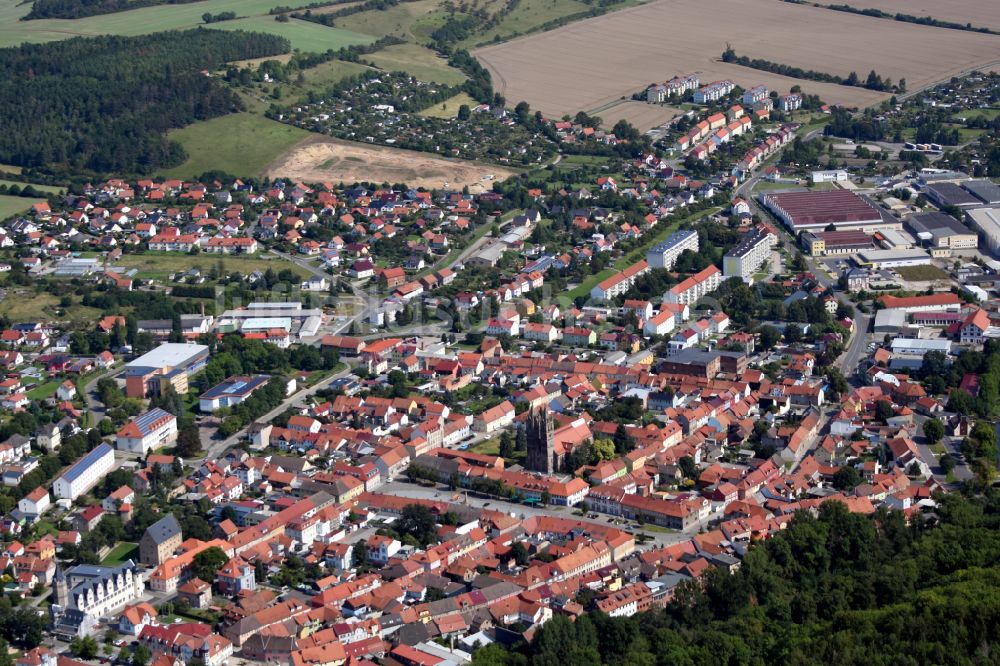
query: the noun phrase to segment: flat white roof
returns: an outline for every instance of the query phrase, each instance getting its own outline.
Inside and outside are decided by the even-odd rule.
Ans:
[[[263,330],[277,328],[287,330],[291,329],[291,317],[252,317],[243,321],[241,328],[243,330]]]
[[[159,368],[180,366],[195,356],[208,351],[208,347],[204,345],[181,343],[165,343],[129,363],[125,367],[148,367]]]
[[[932,351],[942,351],[946,353],[951,349],[951,341],[946,339],[923,339],[901,338],[894,338],[891,344],[894,352],[897,348],[902,349]]]

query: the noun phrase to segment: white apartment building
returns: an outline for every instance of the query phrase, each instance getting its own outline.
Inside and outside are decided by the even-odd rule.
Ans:
[[[770,258],[773,245],[777,242],[777,237],[765,227],[758,226],[746,234],[738,245],[723,256],[723,274],[725,278],[738,277],[747,282],[751,282],[753,276],[763,265]]]
[[[749,107],[756,103],[764,100],[768,98],[769,92],[767,87],[763,85],[759,85],[745,90],[741,100],[743,105]]]
[[[700,77],[696,74],[692,74],[686,76],[676,77],[664,83],[651,85],[646,92],[648,102],[653,103],[661,103],[665,101],[673,95],[682,95],[687,91],[696,89],[700,84]]]
[[[114,449],[106,443],[102,443],[89,452],[62,475],[56,479],[53,485],[53,493],[56,498],[74,500],[91,489],[115,467]]]
[[[714,81],[695,91],[693,99],[695,103],[701,104],[718,100],[727,95],[735,88],[735,84],[731,80]]]
[[[803,99],[801,95],[796,93],[791,93],[786,95],[779,97],[778,104],[779,109],[783,111],[799,110],[802,106]]]
[[[145,455],[150,450],[172,444],[177,438],[178,431],[176,416],[159,408],[155,408],[134,418],[117,432],[116,445],[118,449]]]
[[[693,230],[685,230],[674,233],[664,241],[657,244],[647,252],[646,259],[650,268],[670,270],[684,250],[699,251],[699,240],[697,232]]]
[[[49,492],[44,488],[40,486],[24,497],[18,503],[18,508],[21,513],[30,518],[37,518],[46,512],[51,507],[51,502]]]
[[[664,302],[688,305],[693,305],[704,296],[718,289],[722,281],[722,273],[717,266],[711,265],[698,273],[686,279],[666,292],[663,297]]]

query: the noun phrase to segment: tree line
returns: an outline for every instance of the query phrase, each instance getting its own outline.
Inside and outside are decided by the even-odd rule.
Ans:
[[[0,136],[0,162],[29,167],[55,163],[69,170],[88,169],[95,172],[142,173],[157,167],[179,164],[185,156],[180,145],[165,138],[168,130],[242,109],[243,105],[237,93],[202,73],[222,66],[225,62],[280,54],[290,51],[288,39],[266,34],[195,29],[183,32],[168,32],[136,37],[105,36],[32,44],[0,50],[0,114],[5,130]]]
[[[187,4],[198,0],[34,0],[31,11],[22,18],[22,20],[42,19],[46,18],[73,19],[106,14],[145,7],[167,4]]]
[[[992,34],[1000,34],[987,27],[973,26],[971,22],[963,23],[942,20],[927,16],[921,17],[903,13],[893,13],[874,8],[861,8],[846,4],[827,4],[813,3],[814,7],[884,19],[927,26]],[[802,0],[784,0],[793,4],[807,4]]]
[[[894,86],[891,79],[882,77],[873,70],[869,74],[863,81],[856,72],[852,72],[846,77],[834,74],[801,68],[768,60],[737,55],[733,48],[728,46],[721,56],[723,62],[739,65],[795,78],[855,87],[859,87],[878,91],[905,92],[905,80],[901,80],[900,84]]]

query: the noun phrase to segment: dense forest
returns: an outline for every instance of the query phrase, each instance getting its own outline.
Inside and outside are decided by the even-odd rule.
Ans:
[[[185,156],[180,146],[165,139],[166,131],[243,108],[237,93],[202,73],[229,61],[288,53],[290,45],[286,39],[266,34],[198,29],[182,32],[168,32],[136,37],[112,37],[77,38],[43,44],[31,44],[0,50],[0,122],[5,130],[0,135],[0,162],[29,167],[50,164],[75,169],[88,169],[98,172],[143,173],[160,166],[179,164]]]
[[[21,19],[25,20],[49,18],[70,19],[113,13],[136,8],[166,4],[184,4],[198,0],[34,0],[31,11]]]
[[[716,569],[703,576],[702,584],[682,583],[668,608],[619,619],[593,612],[572,623],[559,616],[544,625],[531,642],[508,652],[494,645],[477,650],[473,663],[482,666],[528,664],[563,666],[610,664],[686,666],[729,664],[865,664],[869,666],[996,663],[1000,612],[1000,493],[991,489],[984,497],[970,499],[957,495],[942,496],[933,515],[916,514],[908,526],[901,512],[880,511],[871,516],[849,513],[839,501],[822,504],[817,517],[800,512],[786,530],[769,540],[752,546],[735,574]]]

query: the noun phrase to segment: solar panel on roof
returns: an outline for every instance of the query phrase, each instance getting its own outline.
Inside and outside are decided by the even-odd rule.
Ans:
[[[230,386],[228,392],[232,393],[236,393],[240,391],[247,386],[247,382],[243,381],[238,381]]]

